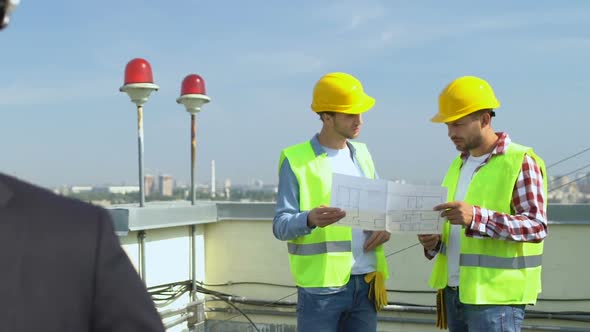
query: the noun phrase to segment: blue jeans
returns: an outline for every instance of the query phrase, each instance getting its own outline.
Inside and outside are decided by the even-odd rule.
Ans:
[[[455,290],[448,287],[444,291],[444,295],[448,326],[450,332],[520,332],[522,323],[524,317],[525,305],[476,305],[462,304],[459,299],[459,289]]]
[[[298,288],[297,321],[297,330],[301,332],[375,332],[377,327],[377,314],[373,303],[368,297],[369,286],[364,280],[364,275],[352,275],[349,281],[342,290],[331,294],[317,294],[311,293],[302,288]]]

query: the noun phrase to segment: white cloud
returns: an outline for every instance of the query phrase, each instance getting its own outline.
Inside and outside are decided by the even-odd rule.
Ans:
[[[41,81],[33,84],[22,82],[15,83],[9,86],[0,87],[0,106],[37,105],[45,105],[84,100],[90,100],[105,97],[111,97],[118,93],[118,86],[111,80],[93,80],[91,81],[83,81],[69,82],[64,81],[50,82]]]
[[[545,52],[548,51],[590,51],[590,38],[582,37],[567,37],[557,38],[552,38],[540,41],[532,46],[537,50]]]
[[[262,73],[268,77],[287,75],[293,75],[316,72],[323,67],[323,62],[319,58],[299,51],[271,51],[267,52],[255,52],[247,53],[239,57],[238,61],[240,65],[256,73]]]
[[[379,1],[372,1],[368,0],[361,2],[355,1],[342,0],[338,1],[332,1],[327,4],[314,6],[310,16],[320,22],[336,23],[340,32],[348,32],[363,28],[369,23],[373,23],[382,19],[388,15],[388,9]]]
[[[352,14],[347,30],[353,30],[358,28],[372,21],[378,20],[385,17],[387,14],[386,10],[382,6],[378,4],[374,4],[373,6],[361,7],[360,9],[355,6],[355,8],[351,10]]]
[[[554,24],[590,21],[590,12],[575,10],[567,8],[549,12],[530,11],[526,12],[520,12],[491,16],[472,17],[465,19],[456,16],[449,20],[445,18],[424,18],[419,20],[411,19],[395,14],[388,8],[372,12],[368,11],[358,17],[353,16],[351,26],[362,32],[362,36],[350,36],[351,39],[359,39],[358,46],[370,50],[376,50],[390,48],[399,49],[419,47],[435,41],[464,36],[479,34],[483,35],[505,33],[516,31],[524,31],[549,24]],[[558,42],[566,47],[569,43],[574,44],[578,43],[578,47],[586,47],[586,41],[573,38],[565,38]],[[360,29],[361,24],[374,18],[374,20]]]

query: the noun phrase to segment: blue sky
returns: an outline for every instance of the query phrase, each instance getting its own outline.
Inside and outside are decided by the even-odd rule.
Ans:
[[[146,173],[168,173],[186,183],[190,175],[190,117],[176,101],[183,77],[194,72],[204,77],[211,101],[197,117],[197,170],[199,182],[209,182],[211,159],[216,160],[218,181],[231,178],[233,183],[245,183],[253,177],[275,184],[279,151],[284,147],[310,138],[320,127],[320,121],[309,109],[312,87],[320,76],[331,71],[346,71],[358,77],[378,103],[367,115],[360,140],[368,144],[382,178],[403,178],[413,182],[439,182],[456,152],[446,135],[446,127],[428,122],[437,109],[438,92],[451,80],[462,75],[478,75],[490,81],[502,105],[493,123],[496,130],[506,131],[519,143],[532,146],[549,164],[589,146],[587,137],[590,112],[587,100],[590,90],[590,2],[586,1],[346,1],[44,1],[23,1],[14,15],[11,27],[0,33],[2,55],[0,64],[1,170],[46,186],[73,184],[137,183],[137,139],[135,106],[118,89],[122,84],[126,62],[139,56],[150,61],[160,91],[153,93],[144,110]],[[588,163],[590,156],[584,155],[551,170],[556,175]]]

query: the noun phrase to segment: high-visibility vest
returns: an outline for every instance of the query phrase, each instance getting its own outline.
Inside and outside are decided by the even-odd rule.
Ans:
[[[330,225],[322,228],[317,226],[310,234],[289,240],[287,244],[291,271],[297,286],[306,287],[337,287],[345,285],[349,280],[353,263],[352,244],[352,228],[348,226]],[[279,165],[279,169],[286,157],[299,184],[299,205],[300,211],[308,211],[321,205],[329,206],[331,198],[332,168],[326,153],[316,156],[310,141],[309,141],[286,148],[282,151]],[[364,174],[369,178],[375,178],[375,170],[373,162],[365,144],[350,142],[354,146],[357,159]],[[388,277],[386,261],[382,244],[375,249],[377,271],[382,272],[384,277]]]
[[[541,289],[541,262],[543,251],[543,243],[531,243],[485,238],[468,237],[461,231],[459,274],[460,302],[467,304],[492,304],[496,305],[515,304],[535,304]],[[512,197],[514,188],[526,154],[532,157],[540,168],[543,175],[545,197],[547,193],[547,175],[544,161],[534,153],[532,149],[515,143],[510,143],[505,153],[492,156],[488,163],[478,170],[473,176],[464,199],[467,203],[503,213],[512,214]],[[439,289],[447,286],[448,271],[446,251],[450,233],[450,223],[446,222],[443,229],[441,250],[437,256],[429,282],[431,287]],[[462,161],[459,155],[452,163],[442,184],[448,188],[448,201],[453,201],[460,176]]]

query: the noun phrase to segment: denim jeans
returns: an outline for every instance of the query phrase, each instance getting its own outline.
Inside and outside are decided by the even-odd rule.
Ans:
[[[364,275],[352,275],[349,281],[343,289],[335,293],[329,294],[319,294],[311,293],[302,288],[298,288],[297,323],[297,331],[303,332],[375,332],[377,327],[377,314],[373,303],[368,297],[369,286],[364,280]]]
[[[525,305],[478,305],[462,304],[459,299],[459,289],[455,290],[448,287],[444,290],[445,303],[449,332],[520,332],[522,323],[524,317]]]

